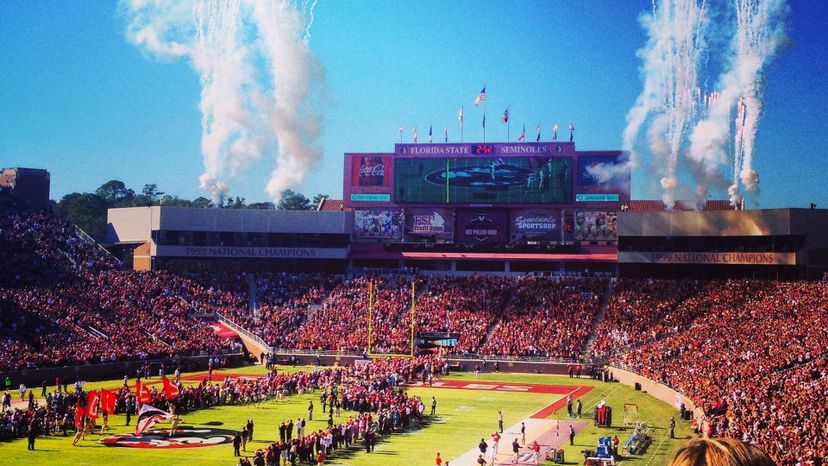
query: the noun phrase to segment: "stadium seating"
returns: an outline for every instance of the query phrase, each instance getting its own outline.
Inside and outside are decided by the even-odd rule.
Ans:
[[[587,358],[619,365],[681,391],[705,411],[703,419],[696,419],[699,430],[709,435],[734,437],[761,445],[780,464],[795,464],[828,454],[828,346],[828,282],[618,280],[607,297],[608,281],[601,279],[533,277],[414,277],[404,274],[354,276],[348,279],[322,274],[183,274],[123,271],[116,260],[61,219],[43,214],[0,216],[0,258],[6,266],[0,268],[0,370],[79,364],[239,350],[238,344],[216,336],[197,316],[217,311],[276,348],[367,352],[370,331],[372,353],[408,353],[411,340],[411,280],[416,286],[415,332],[458,335],[453,354],[494,357]],[[424,368],[422,359],[416,368],[391,360],[340,373],[355,380],[397,377],[408,380]],[[357,383],[343,393],[345,403],[367,403],[372,408],[408,401],[387,398]],[[0,416],[0,432],[19,433],[36,410],[25,414],[10,412]],[[185,408],[196,409],[212,397],[209,387],[184,391]],[[262,387],[234,385],[232,391],[255,398]],[[370,327],[368,304],[369,283],[373,290]]]

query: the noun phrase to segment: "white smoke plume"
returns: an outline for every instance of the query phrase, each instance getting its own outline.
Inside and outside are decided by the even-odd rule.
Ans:
[[[750,193],[758,192],[758,175],[753,166],[754,141],[762,108],[761,91],[763,82],[762,69],[774,56],[785,37],[782,19],[787,12],[787,6],[784,0],[735,0],[735,26],[725,70],[719,78],[717,85],[720,89],[719,98],[711,105],[708,116],[696,125],[692,133],[689,154],[691,158],[702,163],[708,172],[718,171],[733,148],[732,183],[727,190],[733,206],[741,202],[740,184]]]
[[[200,187],[210,193],[215,202],[229,191],[229,183],[243,174],[266,155],[276,153],[276,165],[266,189],[274,201],[278,201],[282,191],[301,182],[308,170],[321,156],[318,140],[320,124],[313,93],[324,86],[322,68],[309,49],[308,42],[316,2],[304,1],[298,5],[288,0],[196,0],[192,1],[124,0],[122,7],[128,20],[127,38],[155,56],[172,59],[187,57],[200,76],[201,88],[202,138],[201,147],[205,171],[199,178]]]
[[[686,192],[695,197],[696,206],[703,206],[710,189],[726,189],[734,206],[741,202],[740,185],[750,192],[757,192],[759,178],[753,166],[754,141],[761,110],[762,68],[775,54],[784,37],[783,18],[788,9],[784,0],[734,0],[730,11],[727,3],[698,0],[654,0],[652,14],[642,16],[642,23],[648,34],[648,43],[638,52],[642,62],[643,89],[627,116],[627,123],[622,136],[622,148],[630,154],[626,164],[612,168],[599,167],[589,170],[603,181],[638,168],[646,153],[659,178],[663,201],[668,208],[674,207],[677,192]],[[703,74],[711,61],[719,64],[723,71],[716,81],[717,91],[705,93],[700,86],[716,77]],[[723,182],[722,171],[732,162],[732,182]],[[695,179],[695,189],[683,189],[681,180],[686,177]],[[719,53],[715,44],[729,44],[724,53]],[[682,166],[692,168],[686,173],[679,172]]]
[[[642,153],[639,141],[643,129],[647,126],[645,146],[659,175],[665,204],[671,209],[675,203],[675,192],[678,187],[677,171],[684,138],[692,123],[696,105],[692,94],[697,88],[697,71],[703,47],[703,33],[707,24],[706,7],[695,0],[672,0],[654,4],[652,15],[642,15],[641,21],[648,34],[648,43],[638,52],[643,62],[641,71],[644,79],[644,86],[634,105],[627,113],[627,125],[623,133],[622,147],[629,155],[628,161],[609,170],[605,167],[599,167],[590,171],[602,181],[609,181],[608,176],[625,175],[640,166]]]

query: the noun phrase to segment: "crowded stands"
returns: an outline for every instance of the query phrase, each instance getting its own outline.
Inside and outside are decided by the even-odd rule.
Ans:
[[[781,464],[799,464],[828,455],[828,415],[824,401],[828,396],[828,282],[630,280],[497,276],[447,277],[398,274],[340,277],[323,274],[180,274],[121,270],[119,262],[64,221],[45,214],[0,216],[0,257],[7,265],[0,269],[0,370],[242,351],[239,343],[218,337],[200,317],[217,313],[262,339],[272,348],[406,354],[411,350],[411,292],[415,289],[415,334],[437,334],[458,339],[445,353],[464,356],[587,359],[621,366],[683,392],[702,409],[705,418],[696,420],[700,434],[732,437],[760,445]],[[376,415],[372,417],[353,416],[323,432],[275,443],[263,455],[295,450],[302,459],[325,439],[325,448],[408,427],[412,414],[422,411],[422,402],[394,389],[398,381],[441,372],[444,360],[425,356],[411,362],[384,360],[359,366],[277,376],[252,381],[232,380],[182,388],[178,406],[183,412],[219,404],[251,402],[286,393],[321,390],[346,409]],[[7,411],[0,416],[0,432],[7,436],[22,436],[33,423],[45,432],[61,431],[74,394],[55,394],[43,406]],[[119,392],[119,406],[130,405],[128,390]]]

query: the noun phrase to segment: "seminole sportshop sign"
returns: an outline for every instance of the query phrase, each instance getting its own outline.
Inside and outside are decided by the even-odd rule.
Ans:
[[[718,252],[714,253],[692,252],[618,252],[618,263],[642,263],[665,264],[715,264],[738,265],[796,265],[796,253],[735,252]]]

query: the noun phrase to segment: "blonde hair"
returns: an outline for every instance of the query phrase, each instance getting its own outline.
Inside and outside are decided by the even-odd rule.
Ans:
[[[677,451],[670,466],[778,466],[766,453],[753,445],[733,439],[722,438],[720,439],[698,439],[692,440],[686,445]]]

